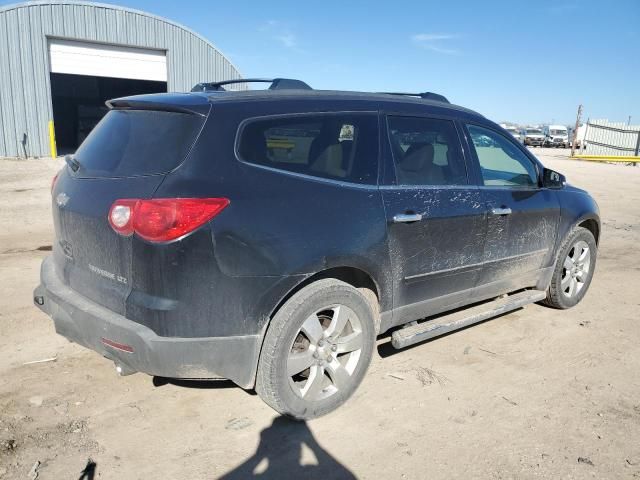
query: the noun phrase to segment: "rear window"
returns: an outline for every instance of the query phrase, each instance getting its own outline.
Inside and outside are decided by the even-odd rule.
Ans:
[[[377,115],[366,113],[346,114],[315,114],[268,118],[252,120],[242,128],[237,151],[242,161],[312,176],[364,184],[375,184],[377,179],[378,135],[378,124]]]
[[[112,177],[145,175],[165,173],[177,167],[184,159],[196,139],[204,119],[198,115],[158,111],[136,110],[111,110],[96,126],[75,153],[75,158],[81,163],[80,176],[95,177]]]

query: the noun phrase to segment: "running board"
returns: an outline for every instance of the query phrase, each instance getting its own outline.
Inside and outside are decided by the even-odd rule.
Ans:
[[[546,298],[546,292],[539,290],[526,290],[472,307],[451,313],[432,320],[402,328],[393,332],[391,342],[394,348],[399,349],[458,330],[500,315]]]

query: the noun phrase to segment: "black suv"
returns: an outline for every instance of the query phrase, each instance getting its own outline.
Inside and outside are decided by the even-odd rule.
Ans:
[[[452,105],[439,94],[380,94],[312,90],[297,81],[276,81],[269,90],[224,91],[224,83],[198,85],[199,92],[137,96],[108,101],[109,111],[54,180],[52,195],[56,239],[52,255],[44,260],[34,302],[54,320],[56,332],[113,360],[120,375],[141,372],[158,376],[191,379],[228,378],[245,389],[253,388],[276,411],[298,418],[311,418],[330,412],[348,399],[365,375],[378,335],[391,331],[391,344],[399,348],[467,326],[539,300],[555,308],[569,308],[583,299],[594,273],[600,229],[598,206],[586,192],[565,184],[563,176],[546,168],[510,134],[478,113]]]

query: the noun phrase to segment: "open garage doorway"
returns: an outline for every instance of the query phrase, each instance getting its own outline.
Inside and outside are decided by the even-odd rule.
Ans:
[[[108,110],[105,104],[105,100],[131,95],[167,92],[167,78],[166,51],[57,39],[49,39],[51,93],[55,131],[58,154],[65,154],[74,152]]]
[[[58,154],[62,155],[74,152],[108,110],[104,101],[115,98],[132,95],[163,92],[167,92],[167,83],[159,81],[139,80],[55,73],[51,73],[51,90],[55,131]]]

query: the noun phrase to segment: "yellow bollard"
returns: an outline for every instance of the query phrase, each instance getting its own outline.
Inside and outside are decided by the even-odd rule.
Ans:
[[[635,163],[640,162],[640,156],[621,156],[599,155],[595,155],[582,154],[576,155],[570,158],[585,160],[595,161],[612,162]]]
[[[50,148],[51,157],[56,159],[57,155],[57,152],[55,134],[54,124],[53,120],[50,120],[48,126],[49,126]]]

